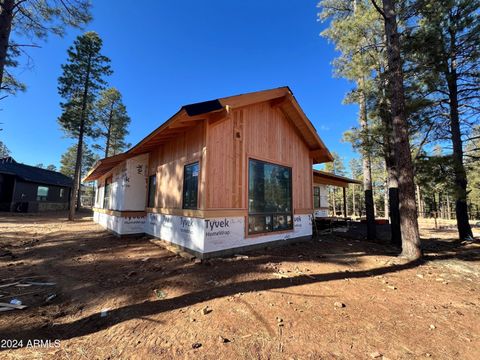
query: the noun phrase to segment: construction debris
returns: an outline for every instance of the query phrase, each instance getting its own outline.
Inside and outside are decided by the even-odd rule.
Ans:
[[[27,307],[28,306],[19,304],[11,303],[2,303],[4,302],[0,303],[0,307],[4,308],[3,307],[15,309],[19,309],[19,310],[27,308]]]
[[[46,294],[44,294],[52,289],[50,288],[56,286],[56,283],[51,281],[46,281],[38,276],[30,276],[17,279],[13,278],[5,279],[11,281],[0,285],[2,290],[0,297],[10,302],[1,303],[0,307],[0,311],[22,310],[28,307],[23,304],[28,304],[30,307],[42,305],[56,297],[56,294],[51,292]],[[24,291],[23,288],[29,288],[28,291]],[[31,280],[35,278],[37,280]]]

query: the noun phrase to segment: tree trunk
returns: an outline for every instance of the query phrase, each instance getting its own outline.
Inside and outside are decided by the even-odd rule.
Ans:
[[[369,136],[367,118],[366,100],[363,88],[363,81],[358,85],[361,92],[359,101],[360,109],[360,123],[362,131],[363,142],[362,151],[362,161],[363,183],[365,198],[365,207],[367,226],[367,240],[376,240],[376,235],[375,212],[374,206],[372,182],[371,163],[370,155]]]
[[[419,185],[417,184],[416,183],[416,187],[417,205],[419,213],[419,218],[423,218],[424,216],[423,212],[422,199]]]
[[[75,167],[73,188],[71,194],[69,214],[69,220],[73,221],[75,217],[75,201],[77,197],[80,186],[81,178],[81,166],[82,160],[83,140],[85,128],[85,120],[87,109],[87,100],[90,82],[91,61],[91,57],[89,57],[87,66],[87,70],[85,78],[84,89],[82,101],[82,105],[80,121],[79,137],[78,138],[76,162]]]
[[[394,0],[383,0],[383,12],[385,24],[385,30],[387,50],[389,95],[392,115],[393,140],[395,155],[395,161],[398,172],[399,206],[400,212],[400,223],[402,242],[402,257],[412,260],[421,258],[422,254],[420,247],[420,239],[418,226],[417,211],[415,200],[415,194],[414,175],[409,142],[408,125],[406,117],[404,92],[402,63],[399,34],[397,27],[397,19]]]
[[[9,42],[13,17],[14,4],[14,0],[0,0],[0,91],[2,90],[3,86],[4,70],[6,65]]]
[[[447,215],[447,219],[450,220],[451,220],[451,209],[450,198],[448,194],[446,196]]]
[[[352,209],[353,217],[356,217],[356,209],[355,192],[356,186],[354,183],[352,186]]]
[[[76,207],[76,211],[79,211],[81,208],[81,183],[82,165],[82,161],[80,164],[79,174],[79,178],[78,181],[79,185],[77,193],[77,200]]]
[[[386,133],[384,137],[385,151],[385,159],[387,171],[388,185],[389,214],[391,235],[391,244],[398,247],[402,246],[400,222],[399,200],[398,181],[398,174],[395,162],[395,154],[393,149],[392,138],[391,134],[392,130],[391,123],[389,122],[390,118],[383,118]]]
[[[390,220],[391,244],[400,248],[402,242],[401,238],[400,219],[398,185],[398,172],[395,160],[395,153],[392,139],[394,135],[393,133],[392,120],[391,114],[388,108],[387,99],[385,101],[386,93],[384,92],[381,101],[379,115],[381,119],[383,127],[383,144],[384,157],[387,173],[388,195],[388,212],[385,216]],[[387,85],[384,80],[382,84],[383,91],[387,90]],[[380,67],[378,70],[383,76],[382,70]]]
[[[336,215],[336,189],[334,186],[332,189],[332,197],[333,213],[334,218]]]
[[[473,235],[469,221],[467,202],[467,180],[465,168],[463,162],[463,146],[460,126],[458,96],[458,80],[456,59],[455,55],[456,45],[456,32],[450,27],[451,52],[452,56],[450,60],[450,68],[446,76],[448,84],[450,112],[450,125],[451,137],[453,148],[453,161],[455,176],[455,181],[454,185],[455,193],[457,226],[460,240],[472,239]]]

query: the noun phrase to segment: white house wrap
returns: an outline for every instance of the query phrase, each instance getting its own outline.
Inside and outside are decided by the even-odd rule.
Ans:
[[[145,233],[177,245],[201,257],[224,255],[268,244],[310,239],[312,234],[312,217],[314,213],[312,165],[333,159],[288,87],[228,97],[184,106],[171,118],[127,152],[98,161],[85,180],[96,180],[98,185],[93,220],[119,235]]]

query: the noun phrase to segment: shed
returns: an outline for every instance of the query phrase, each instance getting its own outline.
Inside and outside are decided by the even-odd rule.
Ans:
[[[0,211],[25,212],[38,212],[54,210],[66,210],[69,206],[69,197],[73,181],[72,179],[58,172],[32,166],[16,162],[12,157],[0,158]]]
[[[94,220],[119,235],[145,233],[173,243],[201,257],[224,255],[260,246],[310,238],[312,233],[313,197],[312,165],[334,160],[287,86],[274,89],[226,97],[184,106],[173,116],[127,152],[98,161],[86,176],[85,181],[97,181]]]

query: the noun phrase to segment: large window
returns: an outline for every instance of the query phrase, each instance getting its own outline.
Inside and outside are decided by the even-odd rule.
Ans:
[[[155,206],[156,185],[156,175],[151,175],[150,177],[149,175],[148,190],[148,200],[147,207],[152,208]]]
[[[48,196],[49,187],[45,186],[38,186],[37,189],[37,201],[46,201]]]
[[[320,199],[320,187],[316,186],[313,189],[313,204],[315,209],[319,209],[320,207],[321,202]]]
[[[184,175],[183,198],[183,209],[197,209],[198,190],[199,162],[197,162],[192,164],[186,165],[184,169]]]
[[[248,233],[251,234],[293,229],[292,202],[292,175],[291,168],[251,159],[249,161],[249,179],[248,202],[249,211],[248,226]]]
[[[106,209],[110,209],[111,201],[110,202],[111,195],[111,191],[112,177],[110,177],[105,180],[104,193],[104,197],[103,208]]]

